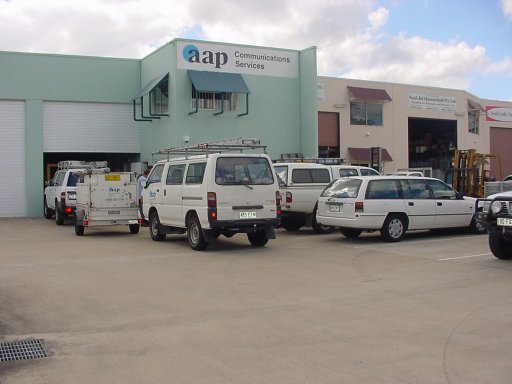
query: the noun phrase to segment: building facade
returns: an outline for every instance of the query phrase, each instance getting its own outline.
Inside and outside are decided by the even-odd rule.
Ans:
[[[500,154],[503,175],[512,174],[512,156],[508,150],[512,137],[512,103],[479,98],[462,90],[418,86],[317,76],[316,47],[294,50],[179,39],[175,39],[141,59],[129,59],[9,52],[0,52],[0,166],[0,217],[42,217],[44,182],[49,179],[60,160],[107,160],[112,169],[142,171],[145,166],[159,160],[158,151],[169,147],[242,137],[260,139],[273,159],[289,157],[339,157],[352,164],[378,166],[385,173],[404,168],[431,168],[434,176],[444,178],[452,160],[454,149],[475,149],[480,153]],[[497,164],[491,163],[492,176],[499,177]]]
[[[452,164],[455,149],[475,149],[477,153],[499,155],[502,163],[502,176],[512,174],[512,157],[508,148],[512,142],[512,102],[481,99],[462,90],[326,77],[318,77],[318,95],[319,153],[332,156],[339,156],[352,164],[370,165],[370,148],[380,148],[381,171],[385,173],[408,168],[431,168],[434,177],[445,179]],[[497,160],[491,160],[490,168],[492,177],[500,178]]]
[[[7,52],[0,52],[0,158],[3,165],[0,169],[0,178],[5,181],[0,186],[0,217],[38,217],[42,215],[44,181],[50,178],[59,160],[107,160],[112,168],[120,170],[140,169],[156,160],[154,153],[169,147],[240,137],[257,138],[267,145],[269,154],[276,158],[283,152],[299,152],[307,156],[315,156],[317,147],[316,64],[316,47],[302,51],[177,39],[170,42],[141,60]]]

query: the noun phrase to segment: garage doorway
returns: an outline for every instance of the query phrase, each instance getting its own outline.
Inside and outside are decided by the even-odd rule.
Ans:
[[[409,168],[432,168],[432,175],[444,181],[447,170],[451,167],[455,150],[457,147],[457,120],[447,120],[416,118],[408,118],[408,139],[409,161]]]
[[[49,152],[44,154],[44,180],[46,181],[52,179],[53,175],[57,169],[58,162],[66,160],[91,161],[107,161],[109,168],[113,171],[121,172],[122,171],[130,171],[130,167],[131,163],[140,161],[140,155],[136,153],[73,153]]]
[[[328,158],[340,158],[340,146],[339,123],[339,113],[335,112],[318,112],[318,153],[319,157]]]

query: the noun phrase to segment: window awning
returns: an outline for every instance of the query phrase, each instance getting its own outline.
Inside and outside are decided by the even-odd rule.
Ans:
[[[200,92],[229,92],[245,94],[249,94],[251,93],[244,80],[241,74],[216,72],[202,71],[188,70],[188,74],[196,90]]]
[[[170,74],[168,72],[164,74],[157,77],[152,80],[143,88],[140,91],[132,100],[135,100],[145,96],[146,95],[152,91]]]
[[[469,110],[483,112],[485,112],[485,110],[481,104],[473,100],[469,99],[467,99]]]
[[[354,160],[364,162],[368,162],[368,164],[371,160],[371,149],[369,148],[360,148],[348,147],[348,150],[350,158]],[[381,148],[381,161],[393,161],[393,160],[388,152],[385,148]]]
[[[361,100],[378,101],[385,102],[393,100],[391,98],[385,89],[381,89],[365,88],[348,86],[347,87],[353,99]]]

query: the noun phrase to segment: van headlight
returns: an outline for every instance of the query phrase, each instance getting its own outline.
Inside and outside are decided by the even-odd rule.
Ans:
[[[501,201],[493,201],[491,204],[490,208],[493,214],[498,214],[500,213],[502,208],[502,204]]]

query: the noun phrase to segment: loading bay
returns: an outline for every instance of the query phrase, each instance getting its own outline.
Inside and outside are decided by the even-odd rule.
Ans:
[[[76,237],[72,223],[57,227],[53,221],[41,219],[0,219],[0,342],[43,339],[50,357],[0,363],[0,384],[39,383],[209,383],[315,383],[387,383],[509,384],[512,380],[512,294],[512,263],[494,258],[488,249],[487,236],[455,231],[440,234],[427,232],[409,233],[401,243],[384,243],[377,234],[363,234],[359,239],[346,239],[338,232],[320,236],[307,229],[292,233],[277,229],[277,238],[261,248],[252,248],[244,235],[220,239],[203,252],[191,251],[184,235],[171,235],[163,242],[151,241],[146,227],[134,236],[124,227],[112,227],[86,231],[85,237]]]

